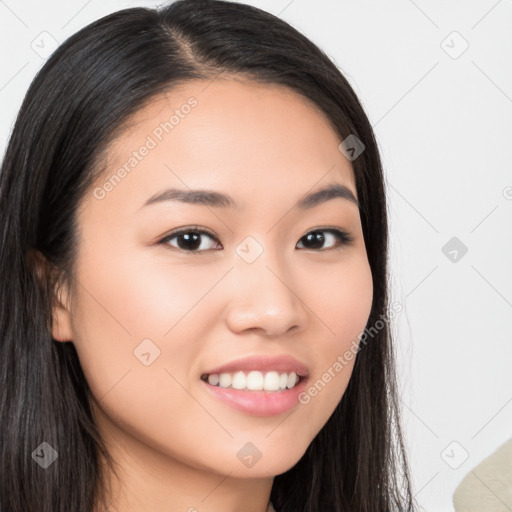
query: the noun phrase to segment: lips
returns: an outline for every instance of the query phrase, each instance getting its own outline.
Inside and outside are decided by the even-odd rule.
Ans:
[[[240,371],[246,372],[255,370],[265,372],[275,371],[288,373],[295,372],[298,376],[306,378],[310,375],[307,365],[291,356],[287,355],[272,356],[268,355],[259,355],[237,359],[223,365],[212,368],[203,373],[203,376],[214,374],[229,373]]]

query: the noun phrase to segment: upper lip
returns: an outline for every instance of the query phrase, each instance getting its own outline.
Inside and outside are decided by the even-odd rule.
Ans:
[[[275,371],[288,373],[295,372],[298,376],[305,377],[309,377],[309,371],[307,365],[291,356],[287,355],[269,356],[271,355],[261,355],[257,356],[253,356],[237,359],[221,366],[218,366],[207,371],[203,374],[209,375],[211,374],[232,373],[239,371],[250,371],[254,370],[265,371]]]

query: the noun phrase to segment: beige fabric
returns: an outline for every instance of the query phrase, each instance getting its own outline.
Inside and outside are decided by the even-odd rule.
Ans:
[[[512,512],[512,437],[467,474],[459,484],[454,493],[453,500],[455,512]]]

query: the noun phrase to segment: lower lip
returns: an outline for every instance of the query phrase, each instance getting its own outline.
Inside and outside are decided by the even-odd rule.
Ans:
[[[218,386],[214,386],[202,380],[201,381],[207,388],[208,392],[212,393],[217,398],[237,410],[257,416],[271,416],[283,413],[291,409],[299,403],[299,394],[304,391],[308,378],[304,378],[293,388],[280,391],[267,391],[261,390],[257,391],[243,390],[239,390],[231,388],[223,388]]]

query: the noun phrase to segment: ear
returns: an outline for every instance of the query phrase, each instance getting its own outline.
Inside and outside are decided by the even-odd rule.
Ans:
[[[56,272],[53,270],[51,282],[53,288],[50,293],[52,302],[52,337],[57,341],[64,342],[73,340],[72,323],[71,325],[70,295],[67,283],[61,283],[55,278]],[[27,255],[29,266],[35,274],[40,284],[44,288],[49,284],[48,277],[51,272],[50,267],[45,257],[39,251],[31,249]]]
[[[55,289],[55,294],[54,303],[52,309],[52,337],[57,341],[64,342],[73,340],[72,326],[71,321],[71,312],[69,306],[69,292],[67,283]]]

